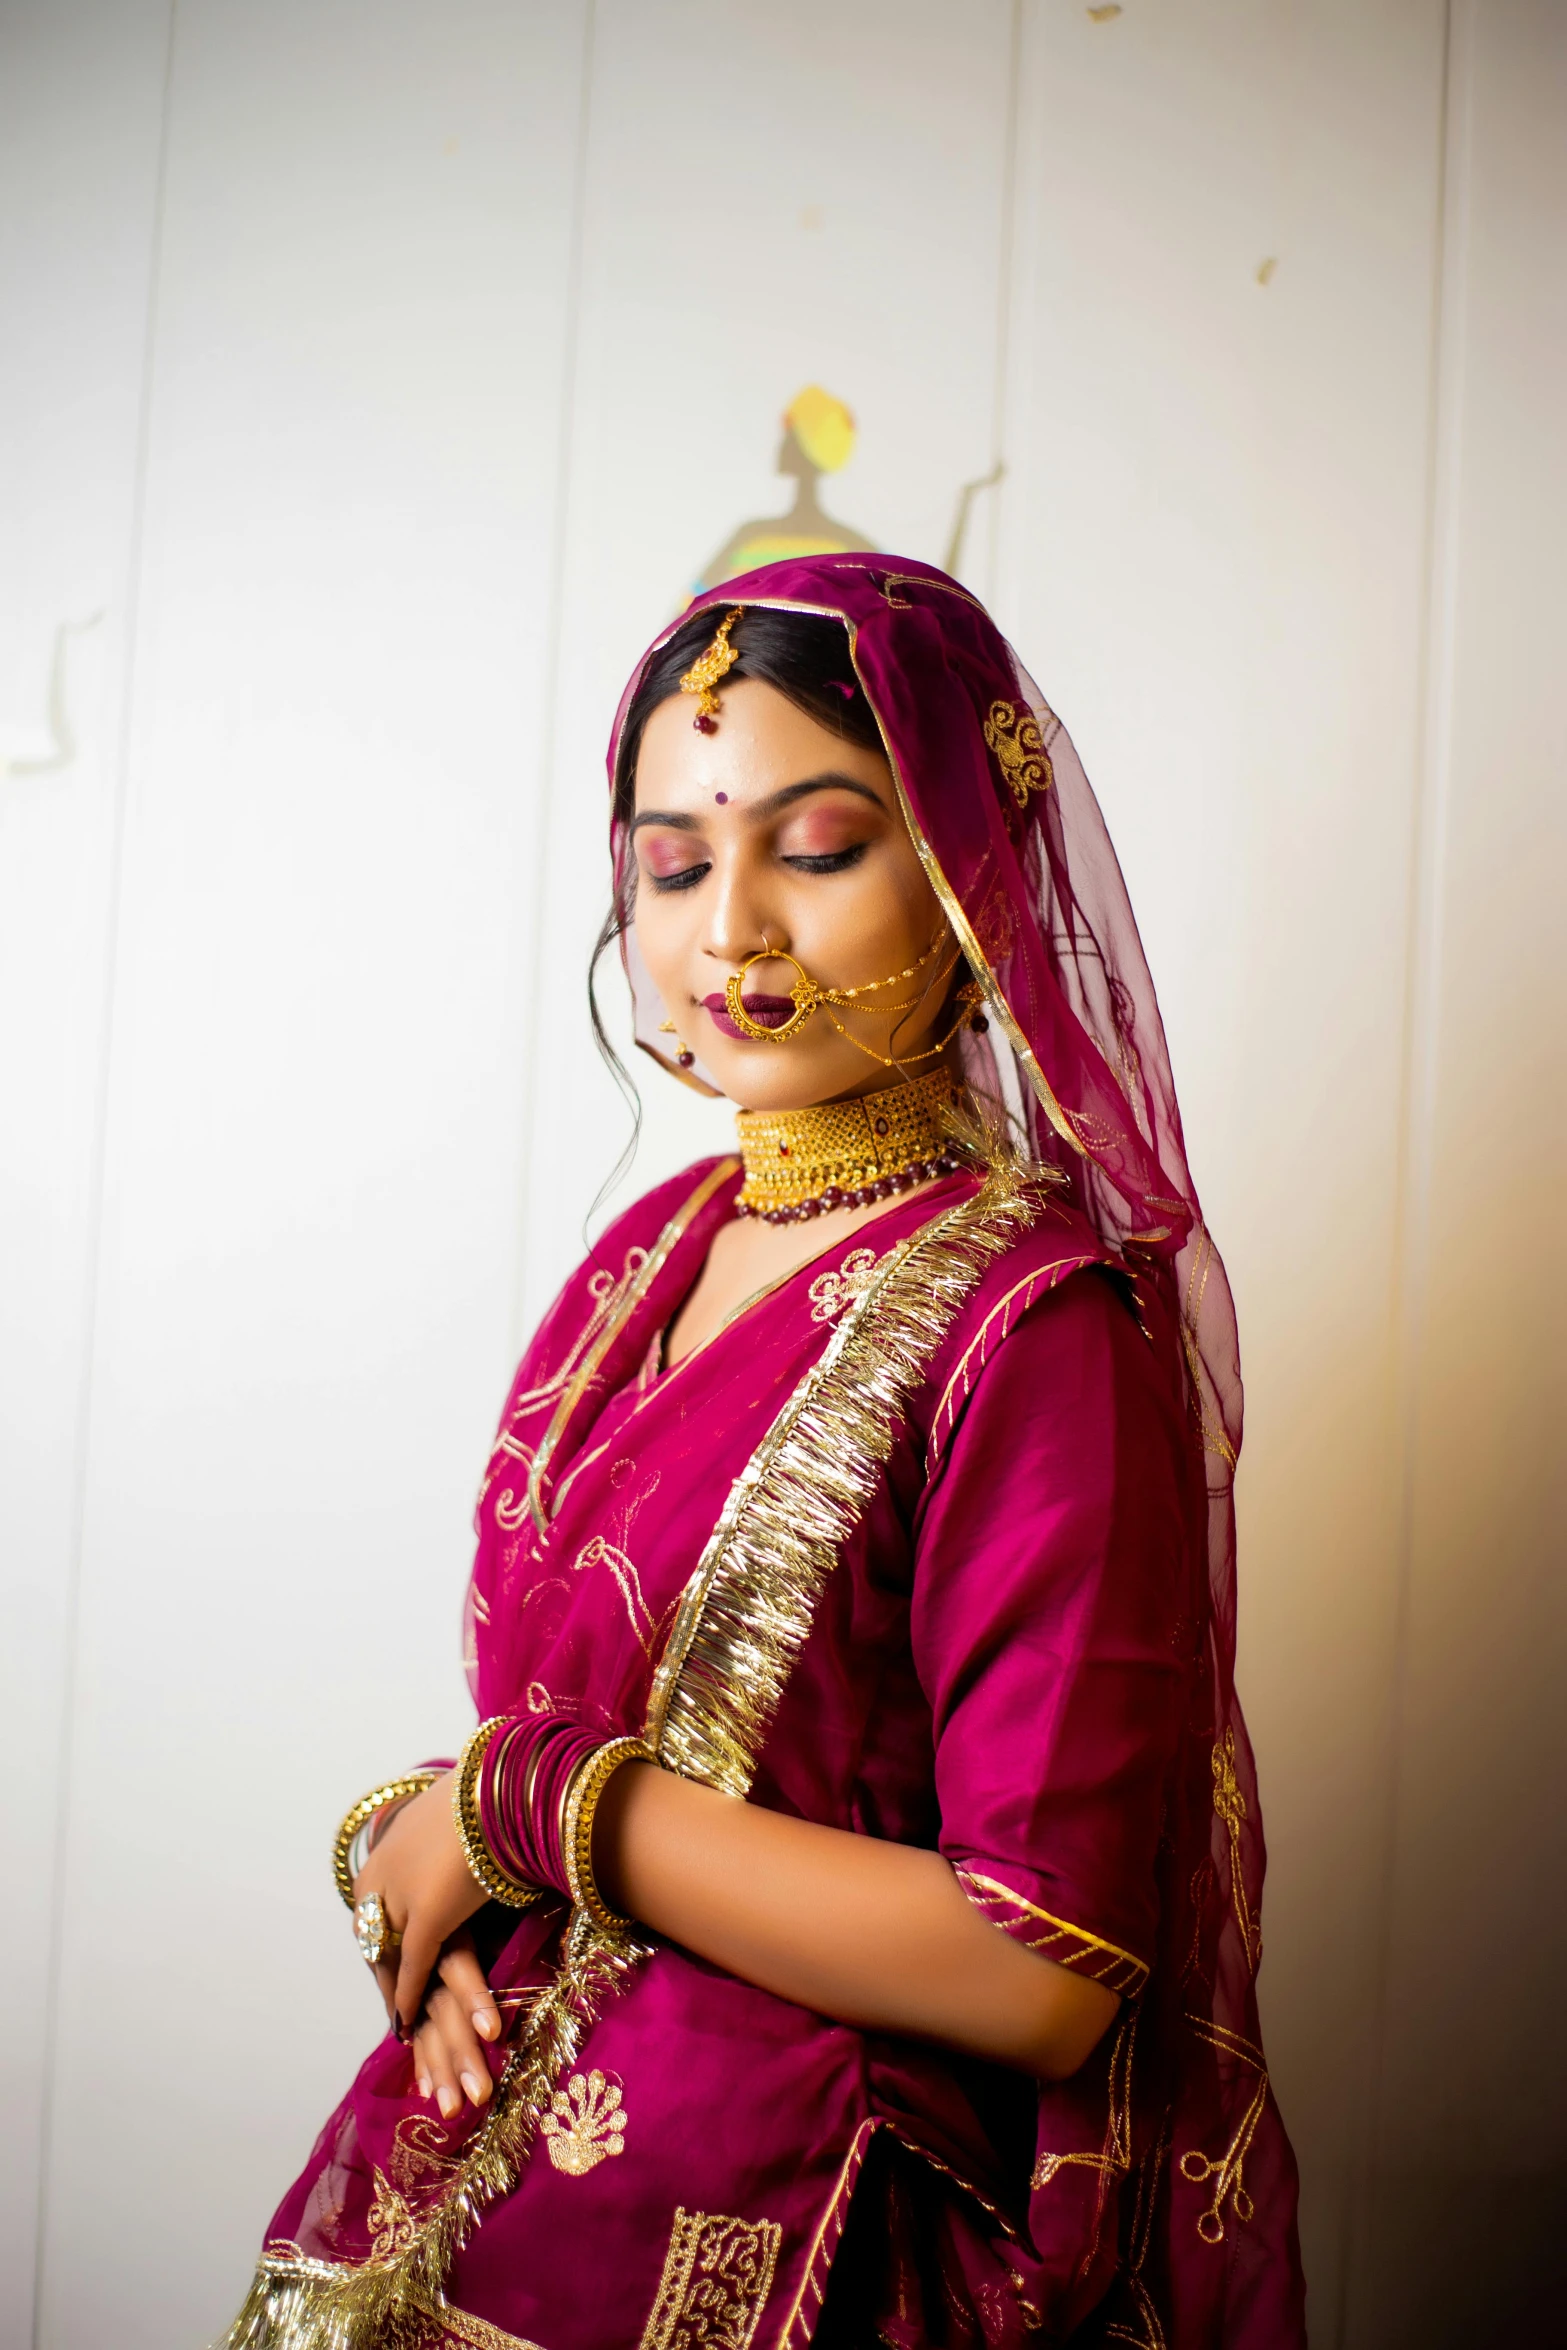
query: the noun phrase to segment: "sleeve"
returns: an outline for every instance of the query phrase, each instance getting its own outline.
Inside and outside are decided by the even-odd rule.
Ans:
[[[1184,1717],[1190,1636],[1189,1436],[1178,1393],[1111,1275],[1078,1273],[1024,1314],[984,1364],[929,1481],[917,1512],[912,1627],[915,1663],[933,1714],[941,1847],[971,1899],[1017,1940],[1124,1996],[1140,1991],[1154,1956],[1158,1919],[1156,1864],[1166,1783]]]

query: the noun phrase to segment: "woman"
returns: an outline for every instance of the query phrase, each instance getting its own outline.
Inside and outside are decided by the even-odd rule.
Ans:
[[[345,1820],[339,1874],[393,2020],[277,2216],[233,2345],[536,2344],[543,2350],[1063,2341],[1275,2350],[1303,2340],[1292,2157],[1269,2093],[1254,2006],[1262,1848],[1248,1746],[1234,1695],[1231,1488],[1241,1404],[1229,1294],[1192,1191],[1155,1002],[1112,851],[1072,747],[974,599],[931,567],[846,554],[769,566],[703,600],[638,666],[611,743],[615,915],[643,1043],[671,1068],[741,1104],[739,1152],[667,1182],[619,1218],[545,1318],[509,1397],[479,1506],[470,1652],[481,1723],[456,1770],[375,1791]]]

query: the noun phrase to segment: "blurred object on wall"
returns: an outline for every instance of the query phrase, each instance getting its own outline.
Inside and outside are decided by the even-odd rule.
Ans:
[[[105,615],[100,611],[81,621],[60,623],[55,632],[48,688],[45,728],[49,746],[46,752],[10,752],[5,746],[6,729],[0,728],[0,779],[58,773],[69,767],[76,757],[77,736],[69,714],[67,692],[67,663],[70,640],[95,628]]]
[[[692,584],[690,595],[774,561],[807,555],[857,550],[876,551],[877,543],[824,511],[816,489],[822,475],[840,471],[853,454],[858,434],[854,417],[845,403],[814,383],[803,388],[785,409],[775,471],[796,480],[795,503],[782,515],[754,517],[740,524]],[[960,568],[973,499],[977,493],[998,486],[1007,468],[999,460],[988,472],[960,486],[951,529],[941,562],[954,575]]]
[[[691,594],[774,561],[815,554],[875,549],[876,542],[829,515],[818,502],[817,485],[822,475],[839,471],[852,455],[857,437],[854,416],[845,404],[814,383],[801,390],[785,409],[775,471],[796,481],[794,504],[781,515],[757,517],[742,522],[692,583]]]

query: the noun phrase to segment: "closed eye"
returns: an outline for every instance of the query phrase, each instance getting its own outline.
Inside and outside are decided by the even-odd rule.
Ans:
[[[684,890],[694,887],[711,869],[711,862],[701,862],[672,873],[649,873],[645,876],[655,891],[661,893]]]
[[[832,874],[849,869],[863,859],[869,844],[862,842],[838,851],[818,854],[785,856],[781,861],[795,870],[813,874]]]

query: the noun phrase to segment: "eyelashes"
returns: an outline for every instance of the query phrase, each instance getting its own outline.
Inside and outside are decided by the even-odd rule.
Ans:
[[[869,844],[859,843],[838,851],[815,855],[787,856],[780,861],[793,870],[813,875],[829,875],[848,870],[863,860]],[[711,871],[711,863],[703,861],[671,874],[646,874],[645,878],[656,893],[661,894],[691,889]]]

